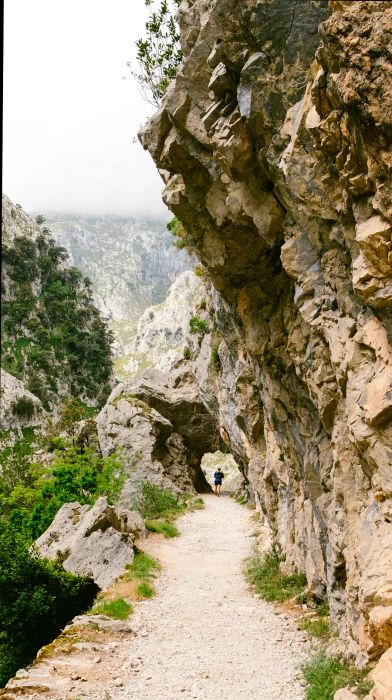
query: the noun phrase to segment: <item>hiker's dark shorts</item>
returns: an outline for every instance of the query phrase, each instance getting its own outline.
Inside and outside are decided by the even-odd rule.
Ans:
[[[216,480],[215,478],[214,484],[217,485],[222,485],[222,481],[220,480]]]

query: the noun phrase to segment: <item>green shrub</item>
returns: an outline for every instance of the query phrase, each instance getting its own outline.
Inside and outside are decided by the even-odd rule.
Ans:
[[[117,619],[124,620],[133,612],[133,606],[122,598],[118,598],[112,601],[107,601],[97,602],[91,609],[89,614],[98,614],[105,615],[109,617]]]
[[[163,534],[167,538],[172,538],[177,536],[180,534],[178,529],[171,523],[166,521],[156,519],[158,520],[146,520],[145,523],[147,530],[159,534]]]
[[[176,497],[167,489],[161,488],[150,482],[145,482],[142,487],[136,506],[143,518],[147,518],[151,519],[167,513],[167,512],[180,511],[181,507],[178,502]]]
[[[198,334],[202,335],[206,334],[209,330],[207,323],[201,318],[195,316],[190,319],[189,324],[189,330],[190,334]]]
[[[25,419],[30,419],[33,417],[35,410],[35,406],[33,400],[26,396],[22,396],[17,399],[11,404],[11,410],[14,415],[20,418]]]
[[[248,560],[246,568],[246,575],[250,583],[261,597],[268,601],[276,601],[281,602],[299,594],[306,584],[306,576],[303,574],[295,574],[288,576],[282,575],[279,569],[279,560],[275,553],[269,552],[262,559],[258,556],[253,557]]]
[[[26,382],[30,391],[40,398],[46,408],[57,402],[59,391],[76,395],[84,394],[97,402],[112,373],[111,350],[111,335],[94,304],[90,288],[76,268],[64,267],[63,263],[67,256],[66,250],[55,245],[51,238],[41,235],[33,242],[26,236],[20,236],[14,239],[11,246],[3,245],[2,250],[5,270],[10,279],[10,299],[4,302],[2,309],[2,339],[4,347],[4,365],[6,369]],[[34,294],[32,285],[38,278],[41,283],[40,294]]]
[[[368,669],[358,669],[345,663],[338,659],[327,657],[324,650],[307,663],[303,668],[304,677],[307,684],[306,693],[307,700],[333,700],[334,695],[337,690],[346,686],[350,686],[358,697],[362,698],[369,693],[373,684],[367,677]]]
[[[64,571],[60,566],[38,557],[35,553],[29,552],[27,542],[21,533],[16,532],[11,523],[6,524],[2,523],[0,527],[0,606],[1,610],[0,623],[0,686],[3,686],[16,671],[33,660],[39,648],[48,643],[56,637],[61,628],[75,616],[88,608],[97,593],[98,588],[92,580],[78,577]]]
[[[183,356],[185,360],[191,359],[192,355],[191,349],[187,346],[185,346],[183,352]]]

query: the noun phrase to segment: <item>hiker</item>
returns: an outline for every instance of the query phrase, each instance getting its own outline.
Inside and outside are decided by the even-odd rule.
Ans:
[[[215,495],[220,496],[221,492],[221,488],[223,477],[224,479],[224,474],[220,467],[219,466],[217,470],[214,474]]]

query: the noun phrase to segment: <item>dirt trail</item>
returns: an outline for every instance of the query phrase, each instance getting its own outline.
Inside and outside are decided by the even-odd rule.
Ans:
[[[251,512],[228,497],[217,498],[213,495],[205,497],[206,509],[185,515],[180,522],[181,538],[156,545],[151,552],[161,560],[164,572],[159,581],[157,596],[139,607],[133,622],[137,635],[124,649],[121,677],[124,682],[123,688],[114,694],[112,698],[139,698],[147,700],[186,698],[240,700],[256,697],[271,700],[294,700],[305,697],[298,680],[299,668],[306,652],[303,633],[298,632],[295,622],[276,614],[273,608],[251,595],[241,572],[244,558],[250,553],[252,543],[251,534],[256,527],[250,521]]]
[[[162,563],[162,572],[156,582],[157,594],[153,599],[137,604],[135,613],[126,624],[120,622],[117,634],[112,625],[104,639],[75,644],[71,652],[55,653],[19,675],[11,684],[13,689],[3,696],[8,699],[24,696],[25,700],[49,699],[74,700],[175,700],[185,698],[204,700],[301,700],[305,697],[300,681],[300,667],[308,649],[304,634],[298,631],[295,621],[262,601],[250,592],[242,574],[243,561],[251,551],[255,526],[250,519],[251,511],[229,497],[205,496],[206,509],[183,515],[179,521],[181,536],[170,541],[157,536],[148,540],[145,549]]]

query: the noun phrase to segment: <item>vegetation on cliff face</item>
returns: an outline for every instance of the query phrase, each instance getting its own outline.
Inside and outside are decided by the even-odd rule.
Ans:
[[[67,396],[84,396],[89,402],[102,403],[108,394],[108,383],[112,370],[110,343],[111,335],[93,303],[90,282],[76,267],[66,267],[67,253],[49,237],[47,229],[36,227],[34,236],[20,228],[10,237],[5,221],[2,250],[3,261],[2,278],[2,365],[9,373],[25,382],[29,390],[41,400],[46,409],[58,402],[59,398]],[[14,408],[18,411],[29,408],[18,406]],[[16,209],[11,206],[11,218]]]
[[[137,59],[139,66],[139,72],[133,71],[133,75],[138,81],[145,99],[155,106],[159,106],[171,80],[175,77],[182,55],[179,42],[179,29],[174,14],[181,0],[160,0],[154,5],[153,0],[145,0],[145,6],[154,8],[151,13],[145,25],[146,34],[136,42],[137,54]]]

